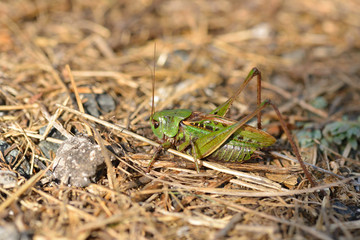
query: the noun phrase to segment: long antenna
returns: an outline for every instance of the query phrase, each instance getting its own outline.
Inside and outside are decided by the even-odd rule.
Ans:
[[[154,53],[153,66],[153,70],[151,71],[152,73],[152,101],[151,112],[151,116],[149,117],[152,117],[155,112],[154,100],[155,84],[155,80],[156,64],[156,43],[155,41],[154,48]]]

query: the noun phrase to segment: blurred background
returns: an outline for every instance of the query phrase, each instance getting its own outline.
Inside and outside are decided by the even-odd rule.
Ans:
[[[64,67],[68,64],[76,81],[79,92],[88,98],[87,112],[110,121],[125,125],[131,130],[149,138],[155,139],[149,127],[153,67],[156,71],[155,101],[157,110],[179,108],[208,112],[229,98],[254,66],[258,67],[263,74],[262,99],[268,98],[278,106],[292,129],[301,148],[302,156],[311,163],[338,174],[350,175],[359,171],[360,106],[360,0],[318,0],[259,0],[247,1],[225,0],[212,1],[156,0],[92,0],[82,1],[60,0],[2,0],[0,4],[0,103],[4,106],[22,106],[26,111],[7,112],[8,108],[1,109],[1,117],[10,117],[2,123],[2,137],[9,143],[17,143],[23,153],[27,151],[25,138],[9,134],[9,126],[14,124],[28,130],[37,131],[48,123],[40,113],[37,103],[41,104],[52,114],[57,110],[56,103],[63,103],[71,90],[69,76]],[[237,99],[228,116],[237,120],[256,109],[256,81],[253,81]],[[264,114],[263,121],[268,132],[279,138],[283,137],[283,133],[272,109],[267,109]],[[135,140],[120,140],[136,153],[147,153],[151,150]],[[34,139],[34,152],[50,157]],[[282,233],[281,238],[295,237],[289,233]],[[344,205],[354,219],[355,213]],[[347,199],[344,194],[342,199],[346,199],[354,205],[353,199]],[[30,175],[35,173],[23,170]]]

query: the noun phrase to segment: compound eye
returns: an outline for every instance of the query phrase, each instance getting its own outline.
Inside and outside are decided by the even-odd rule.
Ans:
[[[152,122],[155,129],[157,129],[159,126],[159,122],[158,122],[154,120]]]

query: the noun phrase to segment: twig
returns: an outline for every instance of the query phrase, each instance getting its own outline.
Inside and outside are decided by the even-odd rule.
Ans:
[[[329,171],[322,168],[316,166],[310,163],[304,161],[305,165],[311,166],[314,169],[321,172],[334,176],[340,179],[344,179],[346,178],[342,176],[334,173],[334,172]],[[273,156],[284,159],[290,161],[299,163],[298,162],[298,160],[285,155],[278,152],[272,151],[270,152]]]
[[[329,188],[339,186],[344,184],[353,180],[355,178],[348,178],[335,182],[305,189],[297,190],[289,190],[281,192],[277,191],[277,192],[273,191],[263,192],[257,192],[244,190],[244,191],[232,189],[210,188],[195,187],[179,184],[175,182],[166,181],[152,176],[148,174],[148,178],[167,184],[184,189],[190,191],[196,191],[205,193],[209,193],[222,195],[226,196],[249,197],[272,197],[291,196],[311,193],[320,191],[321,190],[325,190]],[[149,194],[147,192],[143,194]],[[143,192],[139,192],[140,194]]]
[[[73,76],[69,65],[66,65],[66,68],[67,72],[68,72],[72,87],[76,100],[78,107],[80,111],[80,112],[85,113],[85,110],[80,97],[78,89]],[[91,136],[92,134],[91,130],[89,126],[85,125],[85,129],[86,129],[88,135]]]
[[[36,183],[46,172],[50,167],[52,165],[50,164],[46,170],[42,170],[40,171],[23,184],[17,191],[6,199],[0,206],[0,212],[2,212],[15,201],[24,193]]]
[[[234,215],[225,227],[216,233],[213,239],[215,240],[222,239],[228,234],[228,232],[232,230],[238,222],[240,222],[243,218],[243,213],[238,213]]]
[[[36,104],[19,105],[0,105],[0,111],[4,111],[19,110],[30,109],[34,109],[39,108],[39,104],[35,103]]]
[[[224,205],[227,207],[233,208],[238,210],[239,211],[248,213],[253,214],[272,221],[289,225],[298,227],[304,231],[320,239],[329,240],[333,239],[325,233],[319,231],[312,227],[310,227],[297,223],[289,221],[264,213],[256,211],[234,203],[229,201],[212,197],[208,197],[209,199]]]

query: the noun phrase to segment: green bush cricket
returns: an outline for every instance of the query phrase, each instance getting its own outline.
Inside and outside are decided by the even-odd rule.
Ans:
[[[193,156],[198,173],[199,171],[198,160],[203,159],[208,157],[215,160],[225,162],[241,162],[249,159],[254,152],[259,149],[268,147],[272,145],[276,142],[275,138],[261,129],[261,111],[269,105],[272,106],[278,117],[282,127],[291,145],[293,151],[305,174],[312,186],[316,186],[311,176],[302,160],[298,150],[281,114],[276,106],[269,100],[261,101],[261,73],[257,68],[253,68],[234,95],[214,110],[207,114],[186,109],[164,110],[155,112],[154,105],[155,72],[153,75],[152,104],[150,122],[153,133],[159,139],[161,146],[157,148],[148,166],[149,171],[151,166],[160,150],[173,147],[182,152],[186,151]],[[255,76],[257,77],[257,109],[250,114],[239,121],[236,121],[226,118],[225,115],[235,99]],[[257,115],[257,128],[245,124],[250,120]]]

